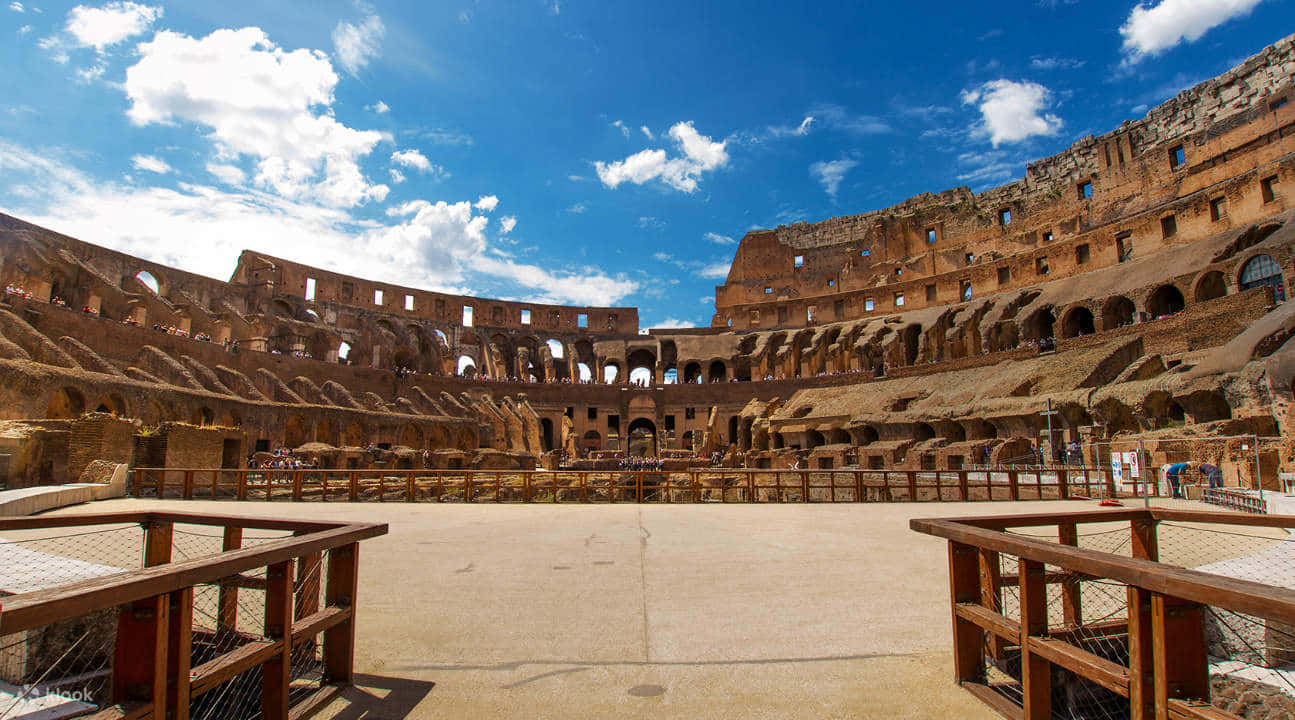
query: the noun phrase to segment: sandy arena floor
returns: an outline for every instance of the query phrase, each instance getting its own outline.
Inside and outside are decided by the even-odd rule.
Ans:
[[[362,544],[356,687],[330,705],[321,716],[338,720],[414,718],[954,718],[972,720],[998,717],[952,683],[945,541],[909,531],[909,518],[1094,509],[1092,502],[853,505],[616,505],[308,504],[116,500],[59,511],[67,514],[146,507],[217,513],[388,522],[391,534]]]

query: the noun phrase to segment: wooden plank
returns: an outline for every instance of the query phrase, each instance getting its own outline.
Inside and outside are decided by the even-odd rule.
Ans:
[[[1129,631],[1129,624],[1122,620],[1115,620],[1104,622],[1087,624],[1080,626],[1063,626],[1049,631],[1048,637],[1072,644],[1094,639],[1125,636]]]
[[[59,515],[49,515],[0,518],[0,531],[50,528],[55,527],[74,527],[94,525],[140,524],[149,520],[154,514],[145,512],[121,512],[117,513],[94,513]]]
[[[1155,717],[1154,661],[1150,593],[1136,586],[1130,586],[1126,589],[1129,626],[1128,638],[1129,654],[1129,694],[1132,720],[1150,720]]]
[[[999,553],[983,548],[979,548],[979,559],[980,587],[981,592],[980,605],[989,612],[996,614],[1000,614],[1002,610],[1002,589],[1000,561]],[[1002,659],[1004,655],[1004,647],[1001,639],[996,635],[992,635],[986,640],[988,654],[995,659]]]
[[[294,620],[292,641],[295,646],[349,619],[353,612],[352,608],[329,607],[307,616]]]
[[[140,702],[149,704],[149,711],[160,717],[164,716],[167,703],[167,628],[169,624],[169,602],[166,594],[133,601],[122,605],[119,612],[112,670],[112,690],[111,701],[115,703]]]
[[[1170,699],[1168,703],[1169,717],[1178,720],[1245,720],[1242,717],[1202,701],[1189,701]]]
[[[335,685],[324,685],[304,699],[298,702],[290,709],[289,720],[306,720],[324,707],[341,693],[344,687]]]
[[[1043,580],[1045,584],[1059,584],[1074,580],[1090,580],[1095,578],[1089,578],[1080,574],[1063,571],[1055,571],[1045,573]],[[1019,585],[1019,576],[1015,573],[1003,574],[1000,577],[1000,584],[1004,587],[1013,587]]]
[[[1061,594],[1063,623],[1072,626],[1082,625],[1082,596],[1080,579],[1072,573],[1066,573],[1067,577],[1062,584]],[[1077,524],[1070,522],[1058,524],[1058,540],[1062,544],[1074,547],[1078,546]]]
[[[325,604],[330,607],[354,608],[358,585],[358,542],[334,548],[328,552],[328,571],[325,590]],[[324,683],[348,684],[352,681],[355,643],[355,620],[353,612],[351,617],[345,622],[328,629],[324,634],[323,653],[324,669]]]
[[[172,557],[173,523],[163,520],[151,519],[143,524],[145,535],[143,561],[143,567],[152,567],[170,562]]]
[[[1022,678],[1024,717],[1028,720],[1050,720],[1052,715],[1051,698],[1051,668],[1047,659],[1031,650],[1031,641],[1046,633],[1048,629],[1046,584],[1044,580],[1044,564],[1021,558],[1018,562],[1020,582],[1020,636],[1022,640]]]
[[[232,579],[221,579],[218,596],[217,617],[217,629],[225,631],[235,631],[237,627],[238,597],[240,585]],[[222,543],[222,553],[240,549],[242,545],[243,531],[241,527],[227,526],[224,531]]]
[[[1295,624],[1295,591],[1245,580],[1224,577],[1135,558],[1125,558],[1082,548],[1072,548],[1031,538],[963,525],[955,521],[915,519],[909,522],[912,529],[959,542],[1045,562],[1096,577],[1104,577],[1164,594],[1230,610]]]
[[[358,523],[299,537],[289,537],[208,558],[200,558],[90,579],[6,598],[0,620],[0,636],[89,613],[97,610],[167,593],[184,587],[213,582],[253,568],[296,558],[303,554],[354,543],[387,533],[387,525]]]
[[[168,594],[169,610],[169,618],[167,634],[167,707],[171,709],[168,716],[174,720],[188,720],[190,700],[190,666],[191,660],[193,616],[193,587],[188,587]]]
[[[1060,640],[1044,637],[1031,637],[1028,642],[1029,652],[1051,663],[1065,668],[1114,692],[1127,697],[1129,693],[1129,684],[1128,670],[1122,666]]]
[[[952,522],[962,525],[986,529],[996,529],[1053,526],[1061,522],[1081,524],[1123,521],[1151,517],[1150,511],[1140,508],[1103,508],[1094,510],[1059,513],[1036,513],[988,516],[979,516],[947,518],[916,519],[910,522]]]
[[[1023,720],[1024,714],[1022,709],[991,686],[977,682],[962,682],[961,686],[1007,720]]]
[[[1295,528],[1295,515],[1256,515],[1236,513],[1207,511],[1182,510],[1153,507],[1150,511],[1155,519],[1165,521],[1203,523],[1259,527]]]
[[[145,703],[131,702],[133,703],[120,703],[106,707],[90,715],[82,716],[77,720],[139,720],[143,718],[151,717],[151,706]]]
[[[955,681],[980,681],[984,679],[983,655],[984,651],[984,636],[979,627],[970,621],[960,617],[957,612],[958,604],[972,604],[978,602],[980,597],[978,555],[974,547],[949,541],[948,546],[950,573],[951,610],[953,626]]]
[[[1131,520],[1131,552],[1133,557],[1151,560],[1158,560],[1158,544],[1157,521],[1149,518]]]
[[[968,603],[960,603],[955,606],[954,611],[958,617],[968,621],[998,637],[1013,644],[1019,644],[1020,638],[1020,629],[1014,621],[1000,614],[986,609],[978,604]]]
[[[267,587],[265,601],[264,635],[270,639],[278,641],[279,652],[272,656],[262,665],[261,682],[261,717],[265,720],[287,720],[290,702],[289,693],[291,665],[293,606],[293,564],[290,560],[270,565],[267,569]]]
[[[1153,654],[1156,713],[1156,720],[1169,720],[1168,699],[1205,700],[1209,697],[1208,660],[1202,620],[1202,608],[1199,604],[1154,592],[1151,597]]]
[[[244,644],[233,650],[196,667],[191,672],[191,697],[195,697],[212,689],[244,672],[261,664],[281,653],[281,642],[262,640],[257,640]]]

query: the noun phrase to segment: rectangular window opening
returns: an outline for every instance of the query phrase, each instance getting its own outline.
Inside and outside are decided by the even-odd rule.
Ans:
[[[587,410],[587,420],[596,420],[598,416],[598,411],[596,407],[589,407]]]
[[[1210,201],[1210,215],[1212,221],[1218,221],[1227,216],[1227,202],[1226,197],[1219,197]]]
[[[1075,258],[1076,264],[1081,265],[1089,262],[1091,253],[1089,244],[1083,243],[1075,247]]]
[[[379,306],[383,305],[384,301],[384,291],[380,290],[374,290],[374,304]]]
[[[975,257],[974,253],[966,253],[964,256],[965,261],[967,264],[971,264],[975,262]]]
[[[938,238],[938,234],[936,228],[928,228],[926,231],[926,239],[929,244],[933,244],[937,242]]]
[[[695,419],[695,408],[691,407],[685,407],[685,419],[690,420]]]
[[[750,315],[749,322],[751,326],[760,326],[760,310],[751,310]]]
[[[1039,257],[1035,259],[1036,275],[1048,275],[1050,271],[1047,257]]]
[[[344,280],[341,285],[341,294],[344,300],[351,300],[354,296],[354,288],[353,283]]]
[[[1077,190],[1079,199],[1091,199],[1093,196],[1093,185],[1091,181],[1086,181],[1081,183],[1077,186]]]
[[[414,296],[410,295],[404,295],[404,310],[413,312],[414,308]]]
[[[1052,231],[1046,231],[1041,234],[1041,242],[1044,244],[1048,244],[1052,242],[1054,238]]]
[[[1009,283],[1011,275],[1009,267],[1004,266],[997,269],[997,281],[999,285],[1005,285]]]
[[[577,313],[577,328],[588,328],[588,313]]]
[[[866,312],[870,312],[874,311],[875,307],[875,301],[871,298],[866,298],[864,304]]]
[[[835,287],[837,281],[833,278],[829,278],[827,282],[828,287]]]
[[[870,255],[870,250],[866,249],[864,249],[860,251],[860,256],[863,257],[869,257]]]
[[[313,278],[307,278],[305,285],[304,300],[311,301],[315,300],[316,294],[316,280]]]
[[[774,289],[770,286],[766,286],[763,290],[764,294],[772,294]]]
[[[473,316],[474,310],[472,306],[468,306],[464,305],[462,313],[462,325],[465,327],[473,327]]]
[[[897,293],[894,297],[894,303],[895,307],[901,307],[905,305],[905,296],[901,293]]]
[[[521,324],[526,325],[530,325],[532,321],[532,314],[531,310],[527,309],[522,309],[520,312],[520,318]]]
[[[963,301],[968,301],[973,299],[973,288],[972,283],[968,280],[963,280],[961,283],[961,296]]]
[[[1272,101],[1269,105],[1270,110],[1275,112],[1276,111],[1287,105],[1289,101],[1289,97],[1283,97]]]
[[[1184,146],[1179,145],[1169,149],[1169,157],[1171,169],[1176,169],[1185,165],[1185,151]]]
[[[1263,204],[1270,203],[1275,201],[1279,182],[1279,177],[1275,175],[1261,180],[1261,192]]]
[[[929,284],[925,286],[925,294],[927,302],[934,302],[937,298],[937,286],[934,284]]]
[[[815,319],[816,306],[810,306],[807,307],[806,319],[808,323],[814,323]]]
[[[1131,259],[1133,250],[1131,238],[1131,233],[1127,232],[1119,233],[1115,238],[1118,262],[1123,263]]]
[[[793,260],[793,264],[795,268],[803,267],[804,263],[804,255],[796,255]]]
[[[1010,208],[1005,208],[1000,210],[998,215],[1001,226],[1005,227],[1010,225],[1012,221],[1012,213]]]
[[[1176,219],[1176,215],[1171,215],[1161,218],[1160,222],[1162,230],[1162,238],[1168,238],[1174,236],[1177,232]]]

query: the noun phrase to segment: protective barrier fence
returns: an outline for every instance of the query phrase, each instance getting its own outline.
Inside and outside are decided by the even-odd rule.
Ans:
[[[912,520],[911,529],[948,539],[955,680],[1006,718],[1105,720],[1109,718],[1229,720],[1295,717],[1295,590],[1295,543],[1286,529],[1295,526],[1295,516],[1266,516],[1149,508],[1038,515]]]
[[[354,619],[359,541],[387,533],[383,524],[287,522],[247,517],[130,512],[101,514],[0,519],[0,588],[5,594],[0,620],[0,718],[71,717],[96,719],[159,718],[218,720],[284,719],[302,716],[351,682],[355,634]]]
[[[1061,467],[1049,470],[954,471],[872,470],[698,470],[678,472],[658,471],[271,470],[140,468],[133,470],[130,491],[134,497],[246,500],[422,502],[601,502],[605,503],[768,502],[902,502],[1028,500],[1113,497],[1117,492],[1109,470]]]

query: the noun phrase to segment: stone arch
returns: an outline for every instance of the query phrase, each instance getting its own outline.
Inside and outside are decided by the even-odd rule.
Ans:
[[[904,328],[902,335],[903,349],[903,360],[905,365],[912,365],[916,363],[919,354],[922,326],[919,324],[910,324]]]
[[[293,415],[284,423],[283,432],[283,442],[285,447],[293,449],[306,443],[310,437],[310,428],[304,418],[299,415]]]
[[[1046,305],[1032,312],[1025,320],[1022,335],[1022,339],[1038,341],[1054,337],[1056,320],[1052,305]]]
[[[865,446],[878,441],[880,437],[879,431],[873,425],[863,425],[855,429],[854,434],[854,441],[856,445]]]
[[[725,363],[721,360],[717,359],[711,362],[708,368],[707,377],[707,381],[712,383],[719,382],[725,382],[728,378],[727,368]]]
[[[64,387],[53,392],[48,400],[46,417],[52,419],[70,419],[79,418],[86,411],[86,402],[84,396],[79,390],[69,387]]]
[[[1280,265],[1271,255],[1260,253],[1248,258],[1239,268],[1237,276],[1237,286],[1241,291],[1263,286],[1271,286],[1278,300],[1284,299],[1284,283],[1282,270]]]
[[[199,406],[193,410],[190,420],[190,424],[198,426],[209,426],[214,424],[215,420],[215,416],[213,411],[210,407],[204,406]]]
[[[582,436],[580,447],[584,452],[601,450],[602,446],[602,438],[599,432],[595,430],[589,430]]]
[[[1132,300],[1124,296],[1117,295],[1109,298],[1102,305],[1102,330],[1110,330],[1130,325],[1135,322],[1136,314],[1136,307]]]
[[[1094,334],[1096,330],[1093,313],[1089,308],[1081,305],[1071,309],[1063,316],[1061,337],[1070,338]]]
[[[552,419],[546,417],[540,419],[540,426],[541,444],[543,451],[547,452],[553,450],[555,446],[554,437],[554,423]]]
[[[1232,418],[1232,410],[1225,397],[1221,391],[1202,391],[1183,398],[1183,401],[1186,405],[1186,411],[1193,423],[1203,423],[1224,420]]]
[[[123,278],[122,289],[129,291],[135,291],[137,287],[145,288],[153,295],[164,297],[168,294],[169,288],[165,275],[156,271],[141,268],[127,278]]]
[[[934,438],[936,434],[934,428],[928,423],[923,422],[913,423],[912,431],[914,439],[920,442]]]
[[[1197,279],[1193,293],[1194,301],[1200,302],[1223,297],[1227,294],[1227,284],[1224,274],[1218,270],[1213,270],[1202,273]]]
[[[118,393],[110,393],[100,399],[99,403],[95,408],[97,412],[106,412],[118,416],[129,417],[129,411],[128,406],[122,395]]]
[[[820,431],[811,429],[805,432],[805,449],[812,449],[826,444],[826,438]]]
[[[1096,419],[1107,426],[1107,436],[1121,432],[1134,432],[1140,429],[1132,409],[1116,398],[1108,397],[1093,405],[1092,411]]]
[[[619,361],[614,360],[610,360],[605,362],[603,370],[603,377],[599,379],[604,383],[609,384],[615,384],[621,381],[622,376],[621,367]]]
[[[221,417],[219,425],[226,427],[238,428],[242,426],[242,417],[238,411],[231,409],[225,412]]]
[[[701,363],[694,361],[685,363],[684,367],[682,380],[683,384],[692,384],[702,382],[702,372]]]
[[[477,368],[474,358],[466,354],[462,354],[459,358],[457,363],[456,374],[461,377],[468,378],[474,378],[477,374]]]
[[[1178,287],[1172,284],[1166,284],[1158,287],[1149,295],[1146,306],[1149,316],[1154,319],[1170,316],[1182,311],[1185,306],[1185,299]]]

